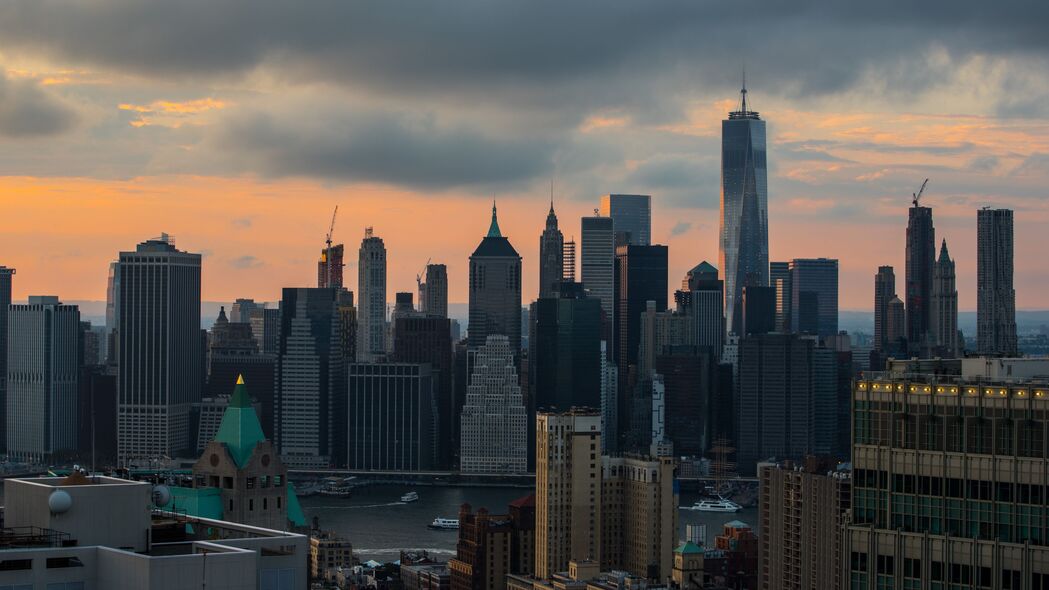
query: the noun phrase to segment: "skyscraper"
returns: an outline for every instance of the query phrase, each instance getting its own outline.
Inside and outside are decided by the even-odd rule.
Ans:
[[[790,279],[790,263],[785,261],[772,261],[770,265],[770,285],[776,292],[776,331],[786,333],[791,331],[791,322],[790,313],[792,305],[791,299],[792,291]]]
[[[906,338],[906,312],[905,305],[901,299],[897,296],[893,296],[886,305],[886,345],[889,350],[899,350]]]
[[[164,233],[160,238],[148,240],[137,245],[136,251],[120,252],[117,273],[120,291],[117,298],[118,400],[118,453],[122,460],[147,460],[165,456],[174,457],[195,446],[189,422],[192,404],[199,401],[202,387],[201,288],[201,255],[178,250],[170,237]]]
[[[640,319],[647,306],[647,301],[655,301],[657,311],[667,310],[668,277],[668,247],[663,245],[638,246],[632,245],[625,245],[617,247],[616,256],[616,287],[617,305],[615,321],[619,349],[616,357],[621,376],[625,375],[627,366],[637,363],[638,347],[640,340]]]
[[[745,284],[764,286],[769,285],[766,148],[765,122],[760,120],[759,113],[748,109],[746,88],[744,83],[738,110],[729,113],[728,119],[722,121],[721,218],[720,226],[719,261],[725,284],[725,311],[730,333],[739,334],[742,327],[742,289]]]
[[[507,336],[493,334],[488,337],[485,345],[477,351],[461,416],[460,471],[464,473],[505,474],[518,474],[527,472],[527,415],[515,365],[515,352]]]
[[[830,336],[838,333],[838,260],[834,259],[819,258],[817,259],[795,259],[790,262],[792,297],[792,331],[812,333],[821,336]]]
[[[581,278],[584,288],[588,290],[590,295],[600,301],[603,318],[602,338],[608,343],[608,353],[612,353],[614,346],[612,330],[615,306],[614,294],[615,256],[615,243],[612,217],[581,217]]]
[[[77,305],[62,305],[55,296],[31,296],[27,304],[10,305],[8,314],[9,353],[6,419],[7,451],[9,456],[24,461],[40,462],[56,459],[63,453],[75,450],[77,443],[77,382],[79,365],[78,344],[80,333],[80,314]]]
[[[347,367],[347,397],[346,410],[335,428],[346,429],[346,449],[338,454],[344,454],[347,469],[398,471],[425,471],[434,469],[437,456],[437,408],[434,385],[429,364],[389,363],[349,363]]]
[[[545,228],[540,238],[539,251],[539,297],[554,297],[558,291],[558,285],[563,278],[564,270],[564,240],[562,232],[558,228],[558,221],[554,211],[552,199],[546,221]]]
[[[562,279],[568,282],[576,282],[576,242],[572,239],[564,242],[562,253],[563,266]]]
[[[600,408],[601,361],[601,323],[600,302],[596,299],[588,297],[579,283],[560,283],[554,296],[542,297],[532,304],[530,316],[532,331],[529,338],[529,366],[531,390],[535,392],[533,408],[564,411],[574,407]]]
[[[919,206],[916,201],[909,211],[909,220],[906,236],[906,290],[905,295],[907,334],[908,345],[912,353],[920,354],[927,349],[931,330],[931,302],[933,275],[935,260],[935,234],[931,208]]]
[[[237,298],[233,304],[228,318],[231,323],[239,323],[250,324],[250,319],[254,310],[264,308],[265,304],[256,303],[254,299],[246,298]]]
[[[446,264],[427,264],[425,274],[425,283],[420,284],[421,290],[419,298],[420,311],[427,315],[442,318],[448,318],[448,281]]]
[[[936,355],[945,358],[956,358],[960,352],[958,333],[958,299],[955,276],[955,262],[950,259],[945,240],[943,240],[938,260],[934,269],[933,283],[931,293],[931,305],[932,347]]]
[[[879,350],[886,350],[890,342],[889,335],[889,326],[888,307],[889,303],[896,295],[894,270],[892,266],[880,266],[875,277],[874,302],[874,314],[875,318],[874,329],[874,349]]]
[[[506,237],[502,236],[498,224],[495,204],[493,203],[491,224],[488,232],[470,257],[469,313],[468,342],[470,349],[476,349],[486,344],[488,336],[498,334],[507,336],[511,352],[515,358],[519,358],[521,346],[521,258]]]
[[[702,262],[687,273],[682,285],[682,290],[690,293],[688,313],[693,316],[693,324],[696,331],[694,343],[699,346],[712,347],[719,358],[725,335],[725,319],[723,310],[724,298],[724,282],[720,280],[718,270],[706,261]]]
[[[437,435],[434,443],[437,450],[437,459],[439,468],[450,468],[452,463],[453,439],[459,417],[453,397],[452,382],[453,367],[450,322],[448,318],[425,315],[403,317],[396,319],[392,361],[400,363],[429,363],[434,388],[437,410]]]
[[[284,288],[280,305],[278,356],[276,379],[276,418],[275,441],[285,463],[297,467],[327,467],[342,446],[335,432],[343,435],[345,428],[335,422],[337,416],[340,423],[345,413],[339,405],[345,403],[345,380],[340,318],[337,309],[337,290],[332,288]]]
[[[761,334],[775,331],[775,316],[776,295],[773,287],[744,286],[742,303],[743,307],[743,334]]]
[[[207,394],[213,398],[230,394],[230,383],[235,383],[241,377],[254,384],[251,389],[252,395],[258,402],[260,407],[258,417],[267,436],[273,437],[274,413],[274,377],[276,366],[276,355],[260,353],[259,349],[250,324],[232,322],[227,319],[223,308],[210,333],[208,357]],[[202,440],[198,437],[198,445],[207,443],[210,438]]]
[[[614,230],[617,237],[614,245],[619,246],[627,244],[641,246],[648,246],[651,242],[651,197],[646,195],[610,194],[601,197],[600,210],[601,216],[609,217],[613,220]]]
[[[978,290],[977,331],[978,349],[980,353],[1008,356],[1017,356],[1017,337],[1015,315],[1013,215],[1013,210],[984,208],[978,211],[978,257],[977,262]]]
[[[370,226],[366,231],[359,252],[358,282],[357,347],[357,359],[361,362],[377,362],[386,356],[386,289],[387,271],[386,250],[382,239],[374,235]]]
[[[7,362],[8,334],[8,307],[11,303],[12,294],[12,279],[16,269],[0,265],[0,428],[6,429],[6,398]],[[6,450],[6,430],[0,433],[0,452]]]
[[[339,288],[343,287],[344,248],[344,244],[338,244],[321,250],[320,256],[317,267],[317,288],[332,287]]]

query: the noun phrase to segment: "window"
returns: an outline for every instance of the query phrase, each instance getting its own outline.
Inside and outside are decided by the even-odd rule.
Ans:
[[[0,571],[7,571],[28,570],[32,569],[32,559],[9,559],[7,560],[0,561]]]
[[[248,509],[249,511],[253,511],[254,509],[254,501],[253,499],[249,499],[248,505]]]
[[[83,564],[80,559],[74,556],[69,557],[65,557],[47,558],[46,563],[46,567],[49,569],[56,568],[79,567],[83,567]]]

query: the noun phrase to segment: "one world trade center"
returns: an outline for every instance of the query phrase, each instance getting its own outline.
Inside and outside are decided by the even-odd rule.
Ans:
[[[769,266],[767,198],[766,135],[765,122],[759,119],[759,113],[748,109],[744,82],[739,109],[729,113],[728,119],[722,121],[721,216],[719,257],[725,283],[725,311],[730,333],[740,334],[742,327],[742,290],[745,285],[769,286]]]

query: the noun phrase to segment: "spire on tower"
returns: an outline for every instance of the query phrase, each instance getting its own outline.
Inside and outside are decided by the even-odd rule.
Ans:
[[[497,212],[495,200],[493,198],[492,214],[492,218],[490,227],[488,233],[488,237],[502,237],[501,234],[497,219]]]
[[[755,111],[750,110],[747,103],[747,95],[748,91],[746,85],[745,66],[742,72],[742,80],[740,92],[740,100],[738,110],[729,113],[729,119],[759,119],[759,113]]]

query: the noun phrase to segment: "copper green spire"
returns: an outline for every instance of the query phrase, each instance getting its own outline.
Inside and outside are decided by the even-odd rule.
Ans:
[[[487,237],[502,237],[501,234],[497,219],[497,213],[495,201],[493,199],[492,215],[492,219],[489,231],[488,232]]]
[[[238,466],[242,468],[246,465],[252,454],[257,443],[264,441],[265,437],[257,415],[248,395],[243,377],[239,375],[231,400],[223,416],[215,441],[223,443]]]

